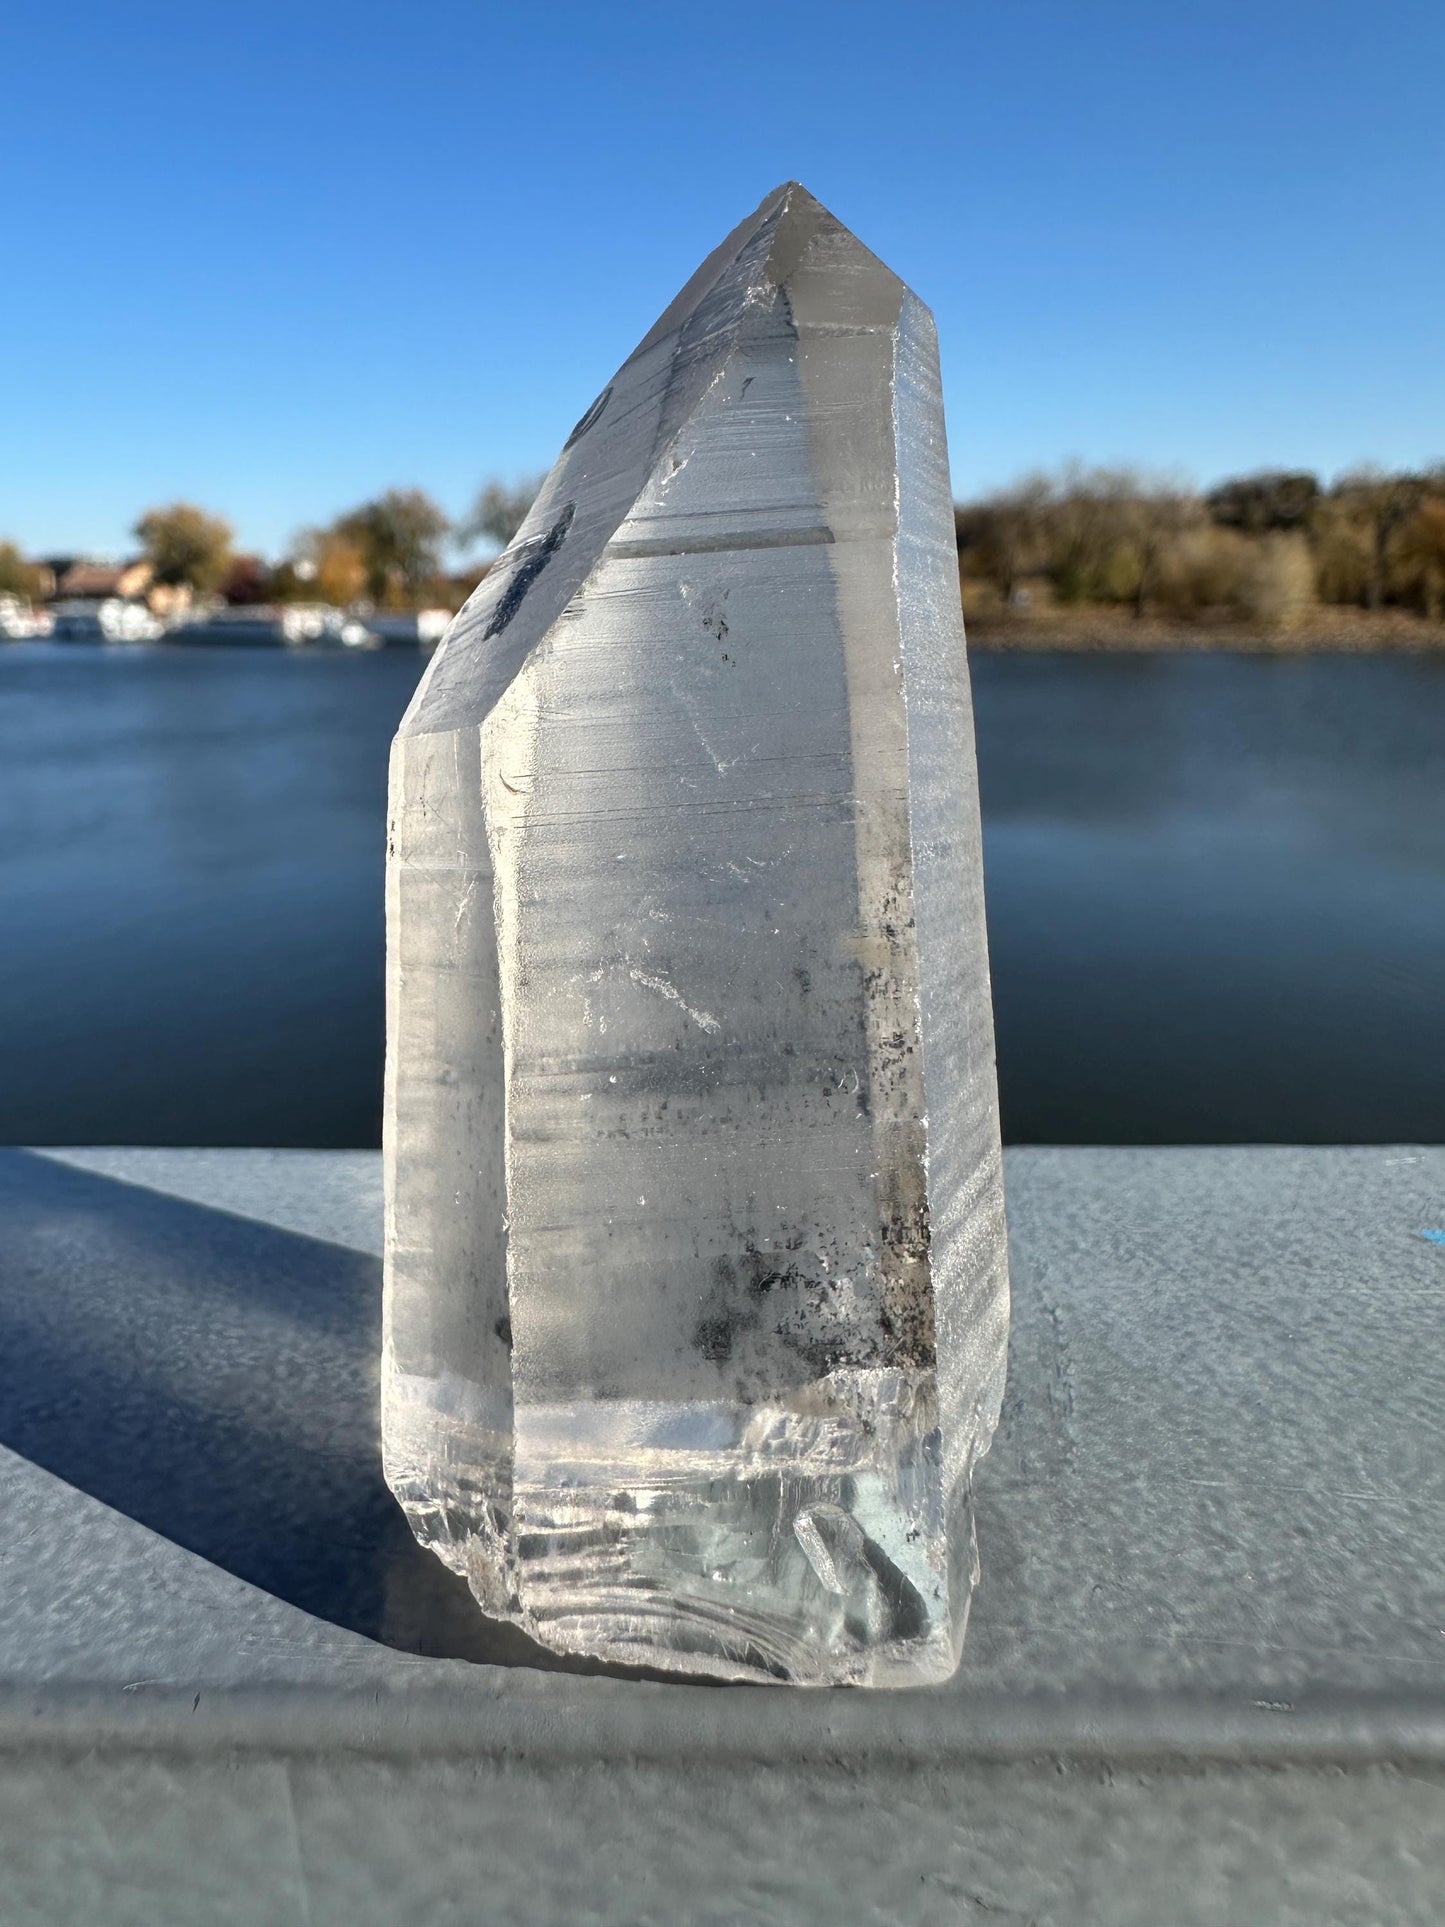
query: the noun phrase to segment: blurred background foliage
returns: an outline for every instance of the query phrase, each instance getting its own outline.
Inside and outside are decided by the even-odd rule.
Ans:
[[[1445,597],[1445,469],[1445,464],[1412,474],[1361,467],[1325,485],[1309,472],[1282,470],[1231,478],[1203,493],[1178,480],[1125,467],[1068,467],[1058,473],[1036,473],[956,510],[961,576],[984,593],[978,606],[1016,609],[1051,603],[1070,608],[1098,605],[1181,620],[1220,615],[1270,630],[1302,625],[1320,604],[1405,611],[1438,622]]]
[[[1231,477],[1204,491],[1179,478],[1123,465],[1075,465],[1034,474],[955,508],[960,575],[967,612],[985,619],[1093,610],[1188,627],[1211,619],[1245,626],[1262,636],[1306,632],[1330,609],[1390,614],[1432,626],[1445,620],[1445,463],[1409,473],[1357,467],[1325,483],[1308,471],[1279,469]],[[544,477],[487,480],[468,512],[454,519],[420,487],[392,488],[321,525],[304,528],[278,560],[238,550],[227,518],[185,500],[148,509],[133,528],[151,583],[236,605],[313,601],[390,610],[460,606],[521,525]],[[54,591],[58,559],[28,556],[12,541],[0,541],[0,592],[37,602]]]

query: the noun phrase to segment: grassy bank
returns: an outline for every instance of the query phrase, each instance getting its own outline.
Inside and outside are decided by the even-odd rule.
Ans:
[[[1216,651],[1276,654],[1398,652],[1445,652],[1445,623],[1399,610],[1374,611],[1331,607],[1318,608],[1291,628],[1270,630],[1235,620],[1202,618],[1184,621],[1147,613],[1137,618],[1125,610],[1087,607],[1012,611],[970,609],[965,596],[965,621],[970,648],[993,652],[1069,652]]]

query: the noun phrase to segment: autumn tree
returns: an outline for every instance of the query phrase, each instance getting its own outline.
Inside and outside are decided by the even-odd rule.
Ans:
[[[42,600],[49,585],[46,573],[41,567],[28,561],[15,543],[8,541],[0,541],[0,594],[9,594],[31,602]]]
[[[1318,479],[1309,471],[1267,470],[1224,480],[1206,494],[1205,505],[1211,520],[1217,525],[1253,535],[1306,529],[1322,491]]]
[[[1391,569],[1391,552],[1396,534],[1415,516],[1430,490],[1425,476],[1405,473],[1394,474],[1365,466],[1340,478],[1331,492],[1335,505],[1360,528],[1369,557],[1363,594],[1367,608],[1379,609],[1386,599]]]
[[[1415,514],[1399,533],[1398,560],[1423,613],[1431,620],[1439,620],[1445,600],[1445,477],[1441,477],[1439,493],[1433,492],[1422,501]]]
[[[418,489],[393,489],[338,518],[326,534],[350,548],[360,560],[365,593],[379,606],[402,607],[419,602],[430,591],[441,570],[442,547],[452,527],[448,517],[430,497]]]
[[[1166,479],[1149,477],[1125,466],[1065,470],[1049,519],[1049,571],[1061,601],[1130,603],[1139,614],[1156,584],[1167,545],[1200,517],[1197,501],[1189,491]]]
[[[361,600],[368,592],[368,562],[358,541],[342,534],[334,527],[305,529],[295,540],[291,555],[277,571],[277,580],[285,600],[319,600],[341,608]]]
[[[317,592],[323,601],[339,607],[346,606],[360,599],[368,587],[369,577],[367,558],[358,543],[328,532],[317,543],[314,558],[314,581]]]
[[[1318,593],[1324,603],[1340,605],[1364,604],[1373,563],[1372,543],[1369,530],[1350,506],[1328,493],[1321,498],[1311,518],[1310,533]]]
[[[1205,521],[1182,533],[1171,543],[1159,569],[1154,599],[1167,615],[1177,618],[1189,618],[1208,611],[1243,612],[1259,543],[1233,529]]]
[[[537,474],[509,484],[495,478],[487,482],[480,491],[471,511],[457,529],[457,540],[464,545],[484,538],[505,549],[522,524],[545,479],[545,475]]]
[[[1014,601],[1022,578],[1043,568],[1047,559],[1047,533],[1049,513],[1054,497],[1053,485],[1045,475],[1034,475],[956,511],[955,528],[962,572],[995,585],[1006,604]]]
[[[1129,477],[1129,485],[1120,490],[1118,509],[1124,551],[1134,575],[1132,598],[1135,617],[1142,618],[1148,601],[1154,593],[1171,550],[1188,531],[1198,526],[1202,519],[1202,506],[1191,490],[1167,481]]]
[[[231,561],[232,527],[224,518],[212,515],[193,504],[181,502],[149,510],[135,523],[134,532],[159,584],[188,586],[202,594],[218,589],[227,574]]]
[[[267,603],[272,595],[273,571],[259,555],[242,553],[232,557],[226,573],[219,586],[222,599],[230,606],[255,606]]]

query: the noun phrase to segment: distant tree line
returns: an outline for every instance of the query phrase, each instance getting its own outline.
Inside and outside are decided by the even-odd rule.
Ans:
[[[1106,605],[1188,619],[1212,612],[1287,628],[1318,602],[1377,610],[1392,606],[1439,620],[1445,605],[1445,465],[1407,474],[1362,467],[1325,485],[1308,471],[1272,470],[1225,480],[1206,492],[1126,467],[1069,468],[1056,475],[1037,474],[955,510],[961,576],[993,592],[1002,604],[1015,607],[1040,596],[1064,605]]]
[[[287,555],[276,561],[236,549],[233,527],[226,518],[184,501],[148,509],[132,530],[154,584],[240,605],[319,600],[343,607],[365,601],[378,608],[399,609],[459,603],[486,571],[486,561],[447,569],[448,550],[466,551],[480,539],[504,547],[526,516],[542,477],[514,482],[488,481],[468,515],[455,522],[421,489],[391,489],[322,525],[301,531]],[[13,542],[0,541],[0,591],[38,602],[50,589],[47,571],[39,561],[27,558]]]
[[[490,480],[481,490],[470,513],[455,522],[421,489],[392,489],[299,536],[287,558],[271,568],[255,556],[234,556],[219,587],[232,603],[318,599],[341,607],[365,601],[378,608],[395,609],[459,603],[486,572],[487,563],[448,571],[445,558],[448,548],[468,549],[480,538],[505,547],[524,519],[543,479],[538,475],[513,484]]]
[[[1326,485],[1306,471],[1274,470],[1228,479],[1205,492],[1128,467],[1070,467],[1057,474],[1036,474],[955,510],[960,572],[965,586],[1005,607],[1043,601],[1069,606],[1102,605],[1184,619],[1219,614],[1284,628],[1302,619],[1316,603],[1410,610],[1437,621],[1445,612],[1445,469],[1444,465],[1413,473],[1357,468]],[[422,489],[392,489],[300,534],[279,561],[237,550],[228,520],[186,501],[148,509],[133,531],[155,585],[241,604],[310,600],[391,608],[458,604],[486,571],[487,562],[447,565],[482,540],[505,546],[523,520],[542,479],[534,476],[512,484],[491,480],[481,489],[470,513],[454,522]],[[46,570],[11,542],[0,541],[0,591],[38,601],[47,591]]]

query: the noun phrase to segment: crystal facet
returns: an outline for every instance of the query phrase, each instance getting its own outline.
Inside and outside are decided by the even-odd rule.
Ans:
[[[934,326],[923,304],[803,189],[780,188],[709,257],[578,423],[517,537],[449,630],[396,736],[390,780],[385,1427],[386,1474],[421,1540],[466,1577],[483,1609],[566,1651],[738,1679],[903,1685],[946,1677],[956,1667],[976,1566],[968,1489],[1001,1401],[1009,1307],[974,756]]]

